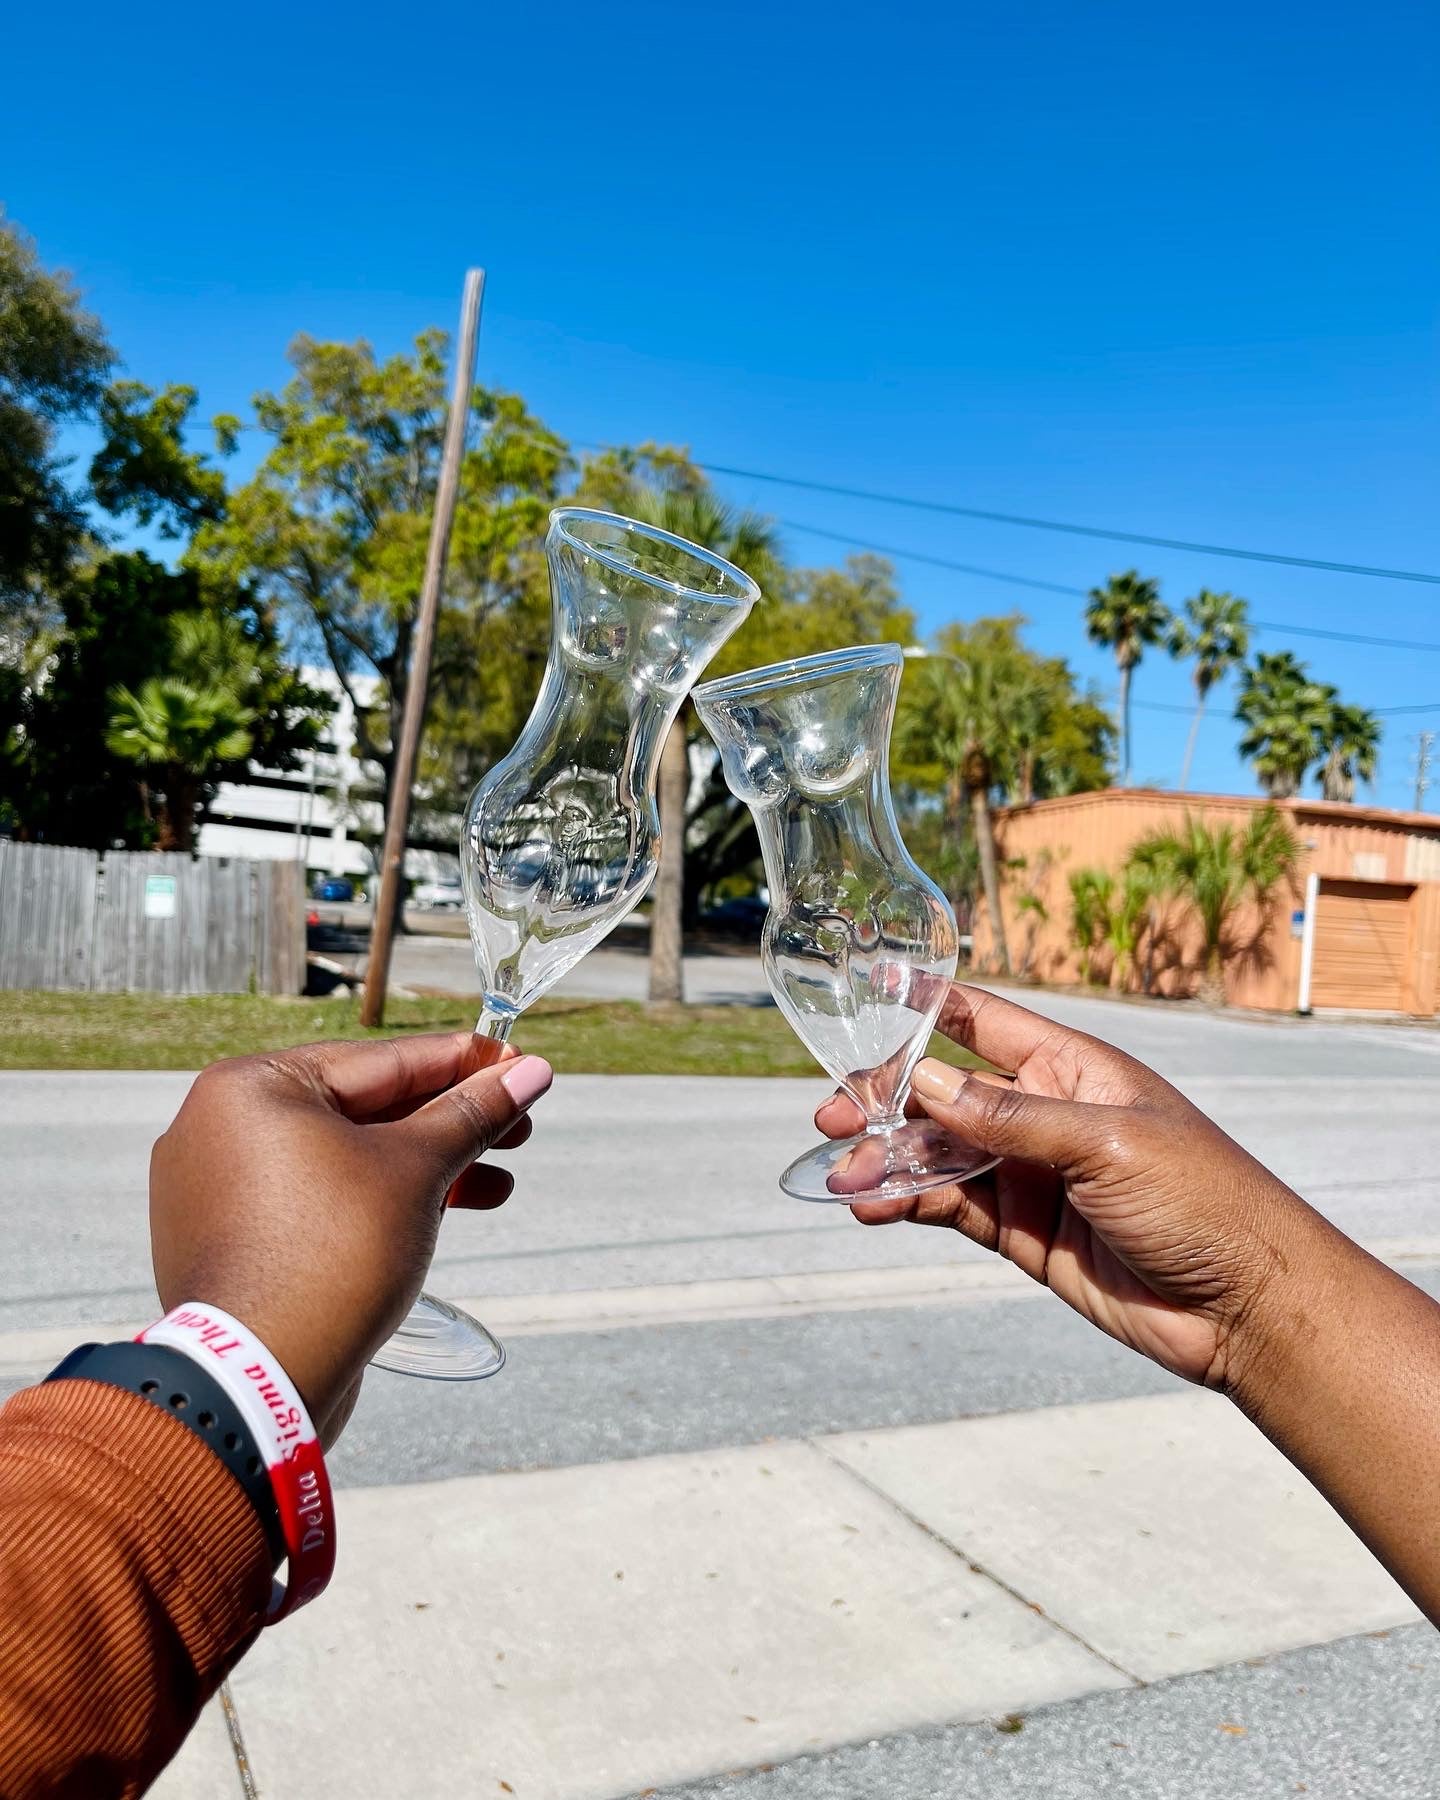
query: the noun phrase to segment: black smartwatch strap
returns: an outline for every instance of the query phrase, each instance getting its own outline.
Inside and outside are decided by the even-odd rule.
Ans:
[[[105,1345],[88,1344],[77,1347],[46,1377],[46,1381],[81,1379],[107,1384],[138,1395],[169,1414],[200,1438],[241,1485],[259,1517],[271,1554],[272,1566],[277,1566],[287,1553],[269,1472],[243,1416],[224,1388],[196,1361],[169,1346],[123,1341]]]

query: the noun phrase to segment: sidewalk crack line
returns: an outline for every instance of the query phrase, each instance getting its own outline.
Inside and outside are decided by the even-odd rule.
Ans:
[[[834,1454],[820,1439],[808,1438],[806,1442],[815,1453],[876,1497],[906,1521],[1010,1597],[1037,1615],[1092,1656],[1121,1675],[1135,1688],[1144,1688],[1149,1685],[1145,1680],[1090,1643],[1078,1632],[1050,1614],[1036,1602],[979,1562],[962,1546],[954,1542],[908,1508],[885,1489]]]
[[[219,1700],[234,1758],[241,1791],[245,1800],[258,1800],[258,1791],[230,1685],[228,1680],[220,1685]]]

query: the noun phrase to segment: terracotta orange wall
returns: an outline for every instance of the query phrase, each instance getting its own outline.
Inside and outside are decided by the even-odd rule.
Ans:
[[[1409,985],[1406,1000],[1407,1010],[1419,1016],[1432,1016],[1440,1009],[1440,882],[1426,881],[1417,890],[1410,909]]]
[[[1412,903],[1410,981],[1414,1012],[1434,1013],[1440,988],[1440,820],[1402,814],[1376,817],[1368,809],[1307,802],[1281,806],[1303,848],[1293,886],[1277,888],[1267,915],[1249,906],[1236,915],[1234,938],[1243,947],[1226,970],[1227,997],[1234,1005],[1281,1010],[1294,1009],[1298,995],[1300,941],[1291,931],[1291,912],[1302,908],[1307,874],[1353,879],[1426,882]],[[1044,981],[1079,981],[1079,960],[1070,938],[1069,872],[1085,866],[1118,871],[1136,840],[1154,829],[1177,826],[1188,811],[1212,825],[1242,826],[1261,801],[1235,796],[1178,795],[1147,790],[1112,790],[1002,811],[995,820],[1001,865],[1023,857],[1024,869],[1006,869],[1001,893],[1012,966]],[[1199,984],[1202,947],[1199,929],[1187,907],[1172,903],[1161,926],[1169,940],[1165,967],[1157,969],[1156,992],[1192,994]],[[991,966],[993,939],[983,898],[977,908],[974,930],[976,966]],[[1016,903],[1029,892],[1045,907],[1045,920]],[[1091,977],[1103,981],[1108,973],[1108,951],[1095,956]],[[1138,969],[1129,985],[1139,987]]]

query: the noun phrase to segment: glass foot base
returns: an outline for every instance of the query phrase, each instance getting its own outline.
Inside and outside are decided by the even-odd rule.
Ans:
[[[437,1380],[472,1382],[497,1374],[506,1361],[503,1345],[478,1321],[447,1302],[422,1293],[401,1327],[372,1359],[372,1365],[396,1373]]]
[[[904,1198],[984,1174],[1000,1160],[950,1136],[932,1120],[908,1121],[891,1129],[873,1129],[854,1138],[823,1143],[788,1167],[779,1180],[782,1191],[805,1201],[847,1204]]]

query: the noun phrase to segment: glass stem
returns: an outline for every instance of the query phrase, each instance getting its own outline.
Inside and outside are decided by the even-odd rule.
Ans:
[[[516,1010],[494,996],[487,995],[473,1035],[503,1043],[507,1041],[518,1014]]]
[[[902,1108],[890,1115],[878,1120],[866,1120],[865,1135],[878,1135],[889,1136],[905,1123],[905,1116]]]

